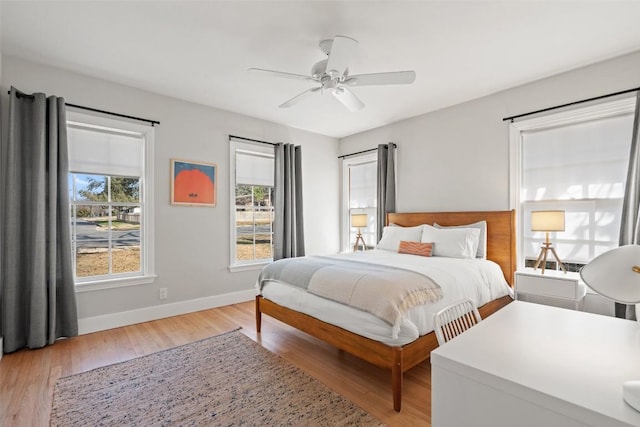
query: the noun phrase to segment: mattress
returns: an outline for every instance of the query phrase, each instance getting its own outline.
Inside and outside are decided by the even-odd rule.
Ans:
[[[426,275],[436,282],[443,290],[443,298],[436,302],[411,308],[405,315],[397,338],[392,338],[392,325],[371,314],[331,300],[314,295],[299,287],[276,281],[265,281],[262,285],[260,292],[262,296],[280,305],[305,314],[371,339],[393,346],[403,345],[411,342],[433,330],[433,315],[442,308],[462,298],[469,298],[479,307],[491,301],[514,293],[506,281],[500,267],[492,261],[481,259],[468,259],[437,257],[424,257],[377,249],[368,251],[340,254],[333,257],[407,269]]]

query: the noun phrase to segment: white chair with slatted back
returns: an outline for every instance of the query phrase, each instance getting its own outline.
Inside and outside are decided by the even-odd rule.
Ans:
[[[474,303],[470,299],[465,299],[459,301],[444,308],[437,312],[434,316],[434,327],[439,345],[443,344],[481,321],[481,317]]]

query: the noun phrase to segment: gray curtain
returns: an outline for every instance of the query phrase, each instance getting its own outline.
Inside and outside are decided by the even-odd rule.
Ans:
[[[638,92],[636,98],[636,103],[633,130],[628,170],[621,220],[620,238],[619,242],[620,246],[631,244],[640,244],[640,141],[640,92]],[[616,317],[636,320],[634,305],[615,303],[615,313]]]
[[[1,188],[2,221],[0,227],[2,332],[4,337],[4,352],[11,352],[25,347],[38,348],[54,342],[57,338],[75,336],[78,332],[76,301],[72,268],[68,182],[68,161],[65,104],[64,99],[42,94],[24,95],[12,88],[10,95],[8,138],[2,143],[2,177]]]
[[[396,146],[393,142],[388,144],[382,144],[378,145],[377,156],[377,165],[378,163],[377,175],[377,242],[381,239],[384,226],[386,222],[386,214],[390,212],[395,212],[396,206],[395,163],[395,154]]]
[[[301,256],[305,256],[303,214],[301,158],[301,147],[290,144],[279,143],[274,147],[275,155],[274,207],[275,211],[273,243],[274,247],[274,260]]]

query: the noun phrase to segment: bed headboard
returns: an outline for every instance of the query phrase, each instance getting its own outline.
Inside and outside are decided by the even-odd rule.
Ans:
[[[487,221],[487,258],[497,263],[501,268],[508,283],[513,286],[514,275],[516,267],[515,232],[515,210],[508,211],[486,211],[464,212],[425,212],[403,213],[387,213],[387,224],[393,223],[402,226],[412,226],[437,223],[444,226],[471,224],[483,220]]]

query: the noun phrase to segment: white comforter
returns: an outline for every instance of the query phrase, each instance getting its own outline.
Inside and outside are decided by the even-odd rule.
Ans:
[[[339,254],[334,257],[362,261],[408,269],[427,275],[442,288],[444,297],[437,302],[413,308],[407,314],[401,325],[400,333],[397,339],[393,339],[390,324],[368,313],[350,307],[309,293],[299,288],[276,282],[267,282],[262,289],[262,296],[279,304],[351,331],[360,335],[392,345],[404,345],[433,330],[433,315],[440,309],[461,298],[468,298],[475,302],[478,307],[488,302],[513,293],[505,280],[501,269],[495,262],[479,259],[467,259],[436,257],[425,257],[404,254],[383,250]]]

